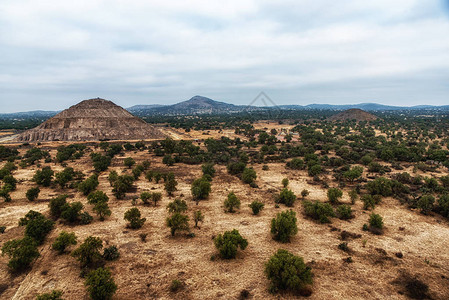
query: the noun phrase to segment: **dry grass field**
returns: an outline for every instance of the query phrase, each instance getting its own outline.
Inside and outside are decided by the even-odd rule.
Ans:
[[[319,185],[308,184],[310,179],[305,171],[289,170],[281,163],[268,164],[269,170],[262,170],[262,165],[253,165],[258,176],[256,180],[259,188],[251,188],[236,177],[228,174],[225,166],[216,165],[216,175],[212,182],[212,192],[208,199],[195,204],[190,191],[191,182],[202,175],[200,165],[177,164],[168,167],[161,162],[162,158],[144,151],[128,151],[124,155],[114,157],[110,169],[99,176],[99,189],[107,193],[112,216],[101,222],[94,213],[85,196],[74,189],[42,188],[38,200],[30,203],[25,196],[27,189],[36,185],[30,180],[37,169],[35,165],[14,171],[14,175],[19,181],[17,190],[11,193],[12,203],[0,203],[0,225],[6,226],[5,234],[0,234],[0,244],[23,235],[24,229],[18,226],[18,220],[31,209],[49,215],[48,202],[54,196],[65,193],[70,195],[69,201],[81,201],[94,218],[92,224],[71,226],[59,221],[39,250],[41,255],[33,264],[29,271],[18,275],[11,274],[7,267],[7,256],[0,257],[0,299],[34,299],[36,294],[58,289],[64,291],[64,299],[88,299],[87,293],[80,274],[80,264],[68,254],[59,255],[50,247],[56,237],[63,230],[76,233],[79,243],[91,235],[102,238],[104,246],[116,245],[120,252],[120,259],[107,263],[118,286],[114,299],[239,299],[242,290],[250,291],[250,299],[291,299],[297,297],[291,294],[270,294],[268,290],[269,282],[264,274],[264,264],[277,249],[282,248],[303,257],[314,273],[311,299],[409,299],[408,291],[413,287],[415,277],[429,286],[427,296],[432,299],[449,299],[449,223],[438,215],[425,216],[400,205],[398,199],[386,198],[374,210],[383,216],[386,230],[382,236],[362,231],[362,225],[368,221],[370,212],[364,211],[359,200],[353,207],[355,217],[347,222],[333,217],[331,224],[320,224],[304,216],[302,203],[298,200],[293,208],[297,215],[299,232],[289,243],[284,244],[274,241],[270,234],[270,221],[277,213],[289,209],[285,206],[275,207],[274,197],[282,189],[281,180],[286,177],[290,180],[289,187],[298,197],[304,188],[310,191],[309,200],[327,201],[326,190]],[[133,157],[137,163],[147,160],[151,162],[151,169],[174,173],[178,182],[177,190],[171,198],[166,195],[163,183],[148,182],[143,174],[135,184],[137,189],[121,200],[117,200],[112,193],[107,177],[110,170],[115,170],[119,173],[130,172],[123,164],[124,157]],[[167,204],[175,198],[185,199],[188,204],[188,214],[191,219],[194,211],[200,209],[206,218],[199,228],[193,228],[193,221],[190,222],[193,239],[182,233],[172,237],[164,221],[168,215]],[[220,233],[236,228],[249,243],[245,251],[239,251],[236,260],[210,259],[216,252],[212,238]],[[132,199],[138,197],[142,191],[160,191],[164,196],[156,207],[142,204],[140,198],[135,205],[147,220],[142,228],[133,230],[126,227],[124,212],[133,206]],[[235,213],[225,213],[223,202],[231,190],[241,199],[241,209]],[[87,154],[80,159],[67,164],[88,176],[93,173],[92,164]],[[361,235],[347,239],[350,253],[338,249],[344,231]],[[255,217],[248,206],[254,199],[265,203],[265,208]],[[185,283],[183,288],[175,293],[170,291],[170,284],[175,278]],[[55,172],[64,169],[59,163],[41,164],[50,165]],[[350,203],[346,188],[342,203]],[[52,156],[56,154],[55,145],[48,144]],[[140,233],[148,234],[146,242],[140,241]],[[328,181],[331,188],[334,184],[329,177]]]

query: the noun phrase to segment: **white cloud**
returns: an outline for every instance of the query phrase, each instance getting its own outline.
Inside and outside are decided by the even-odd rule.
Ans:
[[[110,97],[125,106],[133,104],[183,100],[195,94],[201,94],[236,103],[247,102],[261,90],[269,91],[272,98],[279,103],[307,104],[314,101],[339,102],[343,100],[347,102],[376,101],[382,103],[407,105],[425,103],[443,104],[449,94],[448,78],[449,56],[449,20],[440,1],[399,0],[394,2],[382,0],[364,2],[352,0],[336,1],[323,0],[253,1],[247,0],[235,1],[143,1],[92,1],[82,0],[71,3],[62,1],[2,0],[0,6],[0,100],[16,104],[3,110],[59,109],[82,99],[95,96]]]

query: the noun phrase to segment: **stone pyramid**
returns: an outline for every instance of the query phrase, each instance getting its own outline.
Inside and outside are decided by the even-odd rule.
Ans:
[[[61,112],[43,123],[37,127],[26,131],[19,135],[17,139],[20,141],[77,141],[102,140],[130,140],[153,139],[165,138],[159,130],[110,101],[104,99],[96,98],[83,101]]]

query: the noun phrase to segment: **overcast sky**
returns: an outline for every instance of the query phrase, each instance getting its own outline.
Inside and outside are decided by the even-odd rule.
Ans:
[[[125,107],[137,104],[164,104],[175,103],[199,95],[235,104],[249,104],[260,91],[264,91],[278,104],[297,104],[324,103],[341,104],[371,102],[394,105],[449,104],[449,0],[339,0],[294,0],[282,1],[230,0],[222,1],[200,0],[196,1],[178,0],[80,0],[72,1],[50,0],[0,0],[0,112],[28,111],[37,109],[60,110],[88,98],[100,97],[109,99]]]

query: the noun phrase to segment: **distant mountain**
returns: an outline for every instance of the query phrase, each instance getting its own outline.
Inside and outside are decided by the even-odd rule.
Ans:
[[[134,113],[144,112],[152,109],[167,106],[165,105],[155,104],[151,104],[149,105],[135,105],[125,109],[129,111],[129,112]]]
[[[349,109],[338,113],[328,118],[331,121],[355,120],[359,122],[362,121],[373,121],[378,119],[378,117],[363,110],[359,109],[355,109],[353,108],[354,109]]]
[[[12,119],[17,118],[49,118],[57,114],[60,111],[52,111],[37,110],[33,111],[22,112],[10,113],[6,113],[0,114],[0,118]]]
[[[250,107],[243,105],[241,106],[213,100],[209,98],[197,95],[188,100],[172,105],[163,106],[159,107],[155,107],[147,111],[147,112],[151,114],[174,115],[186,115],[209,114],[217,114],[236,113],[241,112],[245,110],[249,110],[260,109],[252,106]]]
[[[227,103],[213,100],[209,98],[197,95],[188,100],[171,105],[152,104],[148,105],[136,105],[126,108],[129,112],[137,116],[162,115],[187,115],[210,114],[222,114],[237,113],[245,111],[259,111],[282,110],[337,110],[360,109],[366,111],[404,111],[417,110],[432,111],[436,110],[441,111],[449,111],[449,105],[440,106],[422,105],[407,107],[385,105],[374,103],[346,104],[339,105],[329,104],[292,105],[266,106],[261,107],[257,106],[237,105]],[[11,119],[38,118],[47,119],[56,115],[59,111],[46,111],[36,110],[38,111],[21,112],[4,114],[0,114],[0,119]]]

